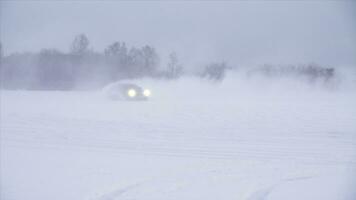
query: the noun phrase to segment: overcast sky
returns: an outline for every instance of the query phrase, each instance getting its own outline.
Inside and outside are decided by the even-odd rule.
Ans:
[[[188,65],[219,60],[224,60],[233,65],[251,65],[265,63],[298,63],[315,62],[334,66],[341,65],[351,65],[356,66],[356,2],[317,1],[307,2],[258,1],[222,2],[178,2],[145,2],[91,1],[53,1],[49,2],[41,1],[0,1],[0,27],[0,37],[6,54],[18,51],[38,51],[42,48],[56,48],[67,52],[74,36],[80,33],[85,33],[91,41],[90,47],[97,51],[102,51],[106,46],[115,41],[124,41],[130,46],[141,46],[147,44],[154,46],[164,58],[169,52],[176,51],[183,63]]]

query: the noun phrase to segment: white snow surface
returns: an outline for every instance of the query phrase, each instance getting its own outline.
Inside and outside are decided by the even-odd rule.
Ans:
[[[297,81],[249,81],[230,78],[219,84],[186,78],[178,81],[137,80],[133,82],[152,89],[152,97],[149,101],[141,102],[111,101],[100,91],[1,91],[1,169],[0,200],[184,200],[317,200],[356,200],[356,95],[353,86],[340,88],[324,88],[319,85],[310,86]]]

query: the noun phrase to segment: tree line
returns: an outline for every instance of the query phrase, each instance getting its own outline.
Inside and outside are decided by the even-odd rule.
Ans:
[[[3,48],[0,41],[0,88],[5,89],[55,90],[91,89],[102,87],[109,83],[127,79],[135,79],[147,77],[159,79],[174,80],[188,74],[186,70],[178,58],[177,54],[173,52],[169,54],[168,62],[162,65],[160,61],[160,57],[154,47],[147,45],[140,47],[128,47],[125,42],[114,42],[106,47],[103,52],[96,52],[90,48],[90,42],[86,35],[80,34],[75,37],[70,46],[69,52],[62,52],[56,49],[43,49],[39,52],[15,53],[5,56],[3,52]],[[335,75],[335,68],[324,68],[326,67],[311,63],[312,64],[290,65],[269,65],[267,64],[247,70],[247,77],[258,75],[277,78],[280,77],[295,77],[304,79],[311,83],[320,80],[328,83]],[[232,69],[226,62],[210,62],[203,66],[195,73],[191,75],[214,82],[221,82],[225,77],[227,70]]]
[[[326,83],[331,81],[335,76],[335,69],[331,67],[324,67],[315,63],[311,63],[307,64],[303,64],[285,65],[277,65],[265,64],[250,70],[246,73],[249,77],[257,75],[260,75],[268,77],[278,78],[282,77],[284,78],[288,77],[299,78],[303,79],[309,83],[313,83],[319,81],[325,82]]]
[[[178,58],[177,54],[173,52],[169,55],[168,63],[162,67],[160,61],[160,57],[154,47],[147,45],[140,47],[128,47],[125,42],[115,42],[111,44],[102,52],[97,52],[90,49],[90,42],[86,35],[82,34],[76,36],[70,46],[70,51],[66,53],[53,48],[51,49],[43,49],[39,52],[15,53],[5,56],[0,42],[0,56],[1,88],[8,89],[39,89],[68,90],[80,88],[97,88],[109,83],[125,79],[133,79],[147,77],[166,79],[170,80],[179,78],[185,74],[184,69]],[[223,80],[226,63],[213,63],[206,66],[198,75],[213,80]]]

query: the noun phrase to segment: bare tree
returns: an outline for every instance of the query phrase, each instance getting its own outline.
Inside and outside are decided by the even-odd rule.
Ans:
[[[111,80],[116,80],[123,77],[125,75],[125,71],[127,71],[128,63],[129,62],[128,51],[125,43],[115,42],[114,43],[110,45],[106,48],[104,52],[106,60],[108,64],[109,74]]]
[[[141,48],[134,48],[136,47],[131,48],[128,54],[128,56],[129,64],[127,69],[128,75],[130,78],[135,77],[152,76],[155,72],[157,68],[159,60],[159,57],[154,48],[149,46],[145,46]]]
[[[227,66],[225,62],[215,62],[206,66],[202,74],[201,73],[201,77],[216,81],[221,81],[223,80],[225,76],[225,72],[227,68]]]
[[[43,49],[38,56],[37,73],[38,83],[37,87],[41,89],[69,89],[73,86],[74,82],[72,67],[69,63],[67,55],[55,49]]]
[[[142,47],[141,51],[143,56],[144,62],[144,64],[143,69],[142,69],[146,76],[147,75],[152,75],[155,70],[156,72],[156,69],[158,65],[159,61],[159,57],[156,51],[153,47],[147,45],[143,47]]]
[[[86,35],[82,34],[76,36],[71,45],[71,53],[77,55],[81,55],[88,51],[89,41]]]
[[[175,52],[172,52],[169,56],[169,61],[167,65],[168,70],[167,74],[168,78],[173,79],[179,78],[182,75],[183,71],[182,65],[179,62],[177,56]]]

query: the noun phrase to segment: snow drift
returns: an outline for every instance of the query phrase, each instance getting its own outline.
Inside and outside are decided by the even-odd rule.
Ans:
[[[354,82],[343,82],[337,87],[329,88],[316,84],[312,85],[293,79],[250,78],[244,75],[231,73],[219,84],[206,80],[186,77],[176,81],[161,81],[146,79],[133,81],[141,86],[151,88],[153,92],[152,99],[144,102],[111,101],[105,97],[105,91],[1,91],[1,199],[74,199],[106,200],[125,199],[232,199],[249,200],[312,199],[325,198],[341,200],[354,200],[356,156],[356,96],[352,89]]]

